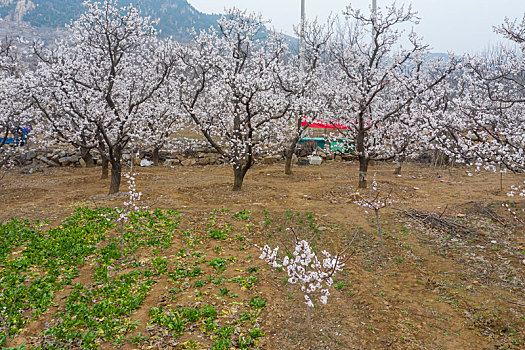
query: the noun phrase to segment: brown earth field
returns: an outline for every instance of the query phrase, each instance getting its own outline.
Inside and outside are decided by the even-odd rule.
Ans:
[[[137,187],[143,194],[140,206],[180,211],[180,223],[169,248],[139,248],[134,257],[146,263],[158,256],[166,258],[169,272],[177,261],[191,261],[186,252],[198,252],[203,259],[202,272],[212,280],[221,274],[209,265],[210,259],[225,258],[229,264],[222,273],[224,284],[208,283],[199,289],[193,288],[196,278],[186,277],[176,282],[161,272],[140,306],[128,318],[139,326],[124,332],[125,339],[142,336],[119,344],[103,339],[97,340],[98,347],[104,349],[211,349],[217,337],[204,332],[203,323],[190,326],[178,334],[151,321],[150,309],[161,306],[165,310],[208,303],[220,310],[219,325],[237,325],[232,336],[236,339],[256,326],[265,334],[243,348],[276,349],[525,349],[525,198],[505,195],[510,186],[524,182],[525,175],[503,174],[503,193],[499,174],[461,167],[441,168],[418,164],[406,164],[401,176],[393,175],[394,165],[385,163],[376,164],[369,169],[369,181],[375,174],[381,195],[390,194],[393,204],[379,211],[385,245],[383,251],[374,211],[365,210],[353,202],[370,191],[357,189],[358,164],[354,162],[331,162],[318,166],[295,167],[293,176],[284,175],[284,164],[257,165],[248,172],[241,192],[231,192],[233,174],[230,166],[154,167],[136,169]],[[48,221],[50,227],[58,225],[78,207],[117,207],[127,199],[124,195],[107,195],[110,180],[100,180],[99,168],[48,168],[39,173],[23,174],[17,169],[10,171],[0,183],[0,223],[13,218]],[[259,245],[281,246],[281,252],[293,244],[290,227],[320,250],[336,253],[346,249],[347,260],[343,271],[337,274],[326,306],[318,302],[308,311],[299,285],[287,283],[284,271],[278,271],[259,259]],[[74,287],[70,285],[55,293],[53,306],[37,317],[29,318],[23,329],[10,341],[9,346],[45,347],[49,336],[41,333],[61,320],[54,316],[65,309],[66,299]],[[248,310],[247,301],[256,296],[266,299],[266,306],[259,309],[252,324],[238,322],[240,312]],[[88,258],[73,282],[92,288],[95,261]],[[230,230],[225,239],[210,239],[208,232],[218,227]],[[70,342],[54,348],[83,348],[79,343]],[[189,244],[183,233],[191,229],[195,244]],[[242,348],[239,340],[234,340],[230,348]],[[121,190],[127,190],[124,180]],[[502,203],[507,203],[513,215]]]

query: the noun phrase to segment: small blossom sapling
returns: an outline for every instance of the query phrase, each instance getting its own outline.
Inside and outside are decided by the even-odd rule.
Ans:
[[[512,210],[508,203],[502,203],[503,208],[505,208],[508,212],[512,214],[513,218],[513,219],[522,224],[525,225],[525,222],[519,218],[516,211]],[[525,211],[525,209],[522,210]],[[522,195],[524,194],[519,194]]]
[[[377,183],[375,173],[372,184],[372,188],[369,190],[368,197],[360,196],[354,203],[366,209],[370,209],[374,211],[376,217],[378,232],[379,230],[381,240],[382,252],[384,252],[384,242],[382,229],[379,216],[379,211],[389,205],[393,202],[391,194],[391,191],[385,195],[382,195]]]
[[[329,288],[333,283],[333,277],[337,271],[341,271],[345,265],[345,261],[344,251],[340,254],[333,256],[326,251],[322,251],[323,258],[319,259],[309,244],[306,240],[300,240],[293,229],[287,229],[293,232],[295,239],[295,248],[293,252],[288,254],[281,259],[278,257],[279,247],[273,249],[267,245],[262,248],[258,247],[261,251],[260,259],[264,260],[270,265],[275,268],[284,268],[287,270],[288,282],[292,284],[301,284],[301,290],[304,294],[305,303],[308,308],[314,307],[311,294],[320,293],[319,299],[322,304],[326,304],[330,295]]]
[[[137,191],[135,181],[136,175],[133,171],[133,161],[131,161],[131,167],[129,172],[124,175],[127,180],[128,186],[127,200],[123,203],[125,207],[121,208],[116,208],[118,216],[117,220],[120,224],[121,242],[121,253],[124,258],[124,226],[128,220],[130,213],[134,211],[138,211],[142,209],[146,209],[146,207],[141,207],[136,204],[141,200],[142,193]]]

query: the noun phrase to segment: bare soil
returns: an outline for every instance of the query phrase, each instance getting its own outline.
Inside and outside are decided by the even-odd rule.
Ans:
[[[281,233],[264,231],[262,223],[269,214],[276,226],[285,211],[314,213],[322,238],[322,248],[334,252],[342,249],[358,229],[354,252],[337,282],[338,289],[332,292],[328,305],[314,308],[307,323],[308,314],[297,286],[283,283],[283,274],[265,267],[263,280],[255,287],[269,301],[262,314],[261,330],[266,334],[258,346],[265,349],[525,349],[525,228],[523,224],[525,203],[524,198],[510,198],[500,191],[500,174],[464,168],[445,169],[416,164],[407,164],[401,177],[395,176],[392,164],[378,164],[370,168],[370,181],[375,173],[380,186],[392,192],[394,204],[380,212],[387,247],[382,255],[374,216],[354,203],[357,190],[357,163],[332,162],[324,165],[294,168],[293,176],[285,176],[283,164],[256,166],[248,172],[242,192],[231,192],[233,177],[230,166],[136,168],[138,189],[143,193],[143,206],[179,210],[188,218],[206,217],[213,209],[252,210],[255,229],[250,232],[250,242],[275,246],[287,238]],[[121,206],[125,196],[108,196],[109,180],[100,180],[100,168],[49,168],[40,173],[26,174],[11,170],[0,184],[0,220],[5,221],[12,217],[58,223],[80,206]],[[410,209],[437,213],[441,218],[470,228],[468,233],[434,229],[402,213]],[[152,290],[134,317],[138,319],[148,318],[148,309],[163,303],[168,283],[162,280]],[[55,311],[49,310],[14,339],[11,345],[21,345],[41,330]],[[504,174],[504,189],[525,180],[523,175]],[[249,247],[255,258],[245,265],[262,264],[257,258],[257,248]],[[503,202],[510,203],[519,220],[501,206]],[[63,299],[67,289],[56,296]],[[125,182],[120,190],[127,190]],[[137,348],[129,343],[126,348]]]

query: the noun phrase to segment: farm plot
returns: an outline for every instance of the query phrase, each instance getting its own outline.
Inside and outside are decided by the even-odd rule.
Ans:
[[[42,174],[22,175],[8,174],[0,189],[2,203],[11,203],[2,212],[1,272],[2,336],[11,335],[7,346],[33,348],[79,348],[270,349],[274,348],[307,349],[386,348],[398,349],[499,348],[519,349],[525,346],[524,291],[525,272],[524,203],[498,192],[499,178],[492,173],[476,173],[470,177],[466,169],[442,169],[409,165],[402,177],[393,176],[391,166],[375,165],[379,185],[391,187],[395,203],[380,212],[386,250],[382,253],[375,217],[354,203],[353,164],[334,163],[316,167],[299,168],[291,179],[283,175],[281,165],[258,167],[247,178],[243,192],[230,193],[228,167],[162,168],[143,169],[136,179],[149,209],[132,212],[124,228],[124,255],[115,206],[121,206],[126,197],[104,195],[105,188],[92,169],[51,169]],[[293,250],[294,238],[289,228],[309,241],[315,252],[346,253],[347,257],[343,271],[336,273],[326,306],[314,299],[315,307],[308,310],[300,286],[289,282],[285,270],[276,269],[259,259],[261,246],[280,247],[280,257]],[[508,175],[505,181],[517,181]]]

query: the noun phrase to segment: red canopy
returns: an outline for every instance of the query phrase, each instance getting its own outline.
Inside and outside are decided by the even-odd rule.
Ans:
[[[349,127],[343,124],[334,123],[330,123],[316,122],[308,124],[309,123],[306,119],[306,117],[303,117],[303,121],[301,122],[301,126],[304,127],[308,126],[308,127],[312,128],[329,129],[336,129],[345,130],[349,129]]]

